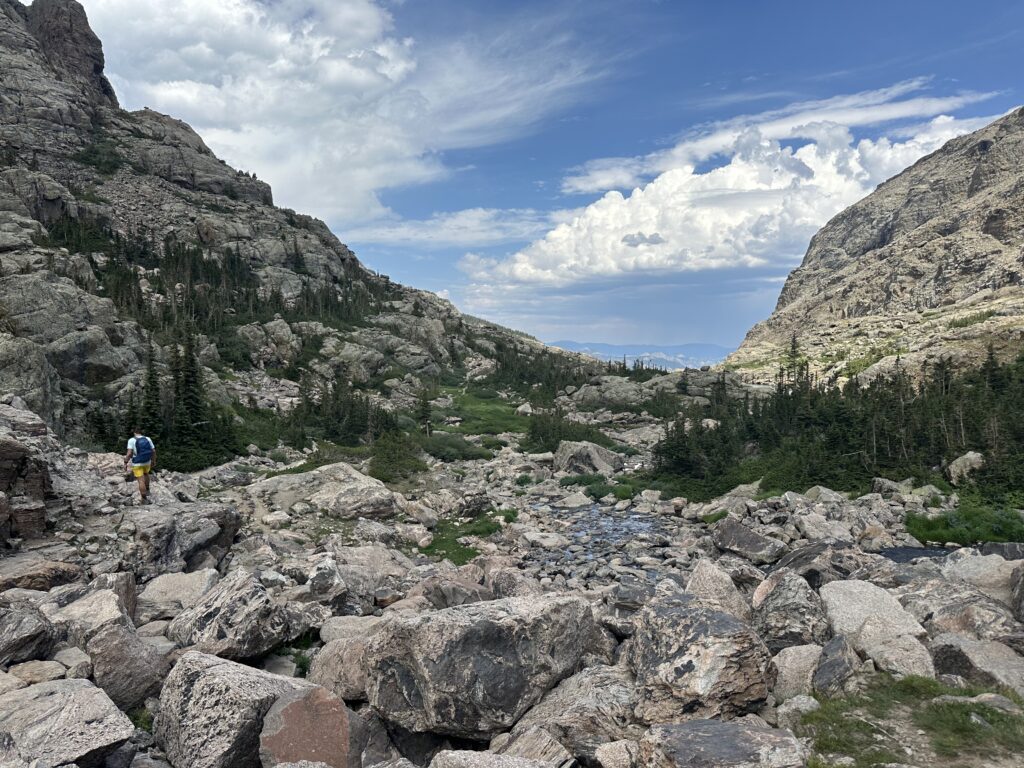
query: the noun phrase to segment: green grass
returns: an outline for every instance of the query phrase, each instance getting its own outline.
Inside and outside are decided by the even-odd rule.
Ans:
[[[988,310],[953,319],[947,323],[947,328],[951,330],[967,327],[984,322],[996,314],[993,310]]]
[[[976,492],[968,491],[961,496],[959,507],[931,520],[924,515],[908,514],[906,522],[908,531],[920,541],[955,542],[964,545],[972,545],[979,542],[990,541],[999,542],[1024,541],[1024,519],[1013,509],[998,507],[981,499]]]
[[[151,712],[144,707],[140,707],[127,714],[135,728],[151,733],[153,728],[153,716]]]
[[[502,448],[506,447],[510,444],[508,442],[499,438],[490,435],[486,435],[481,438],[481,445],[485,448],[492,451],[498,451]]]
[[[423,554],[448,560],[458,566],[468,563],[480,553],[475,548],[461,544],[456,540],[466,536],[474,536],[485,538],[500,530],[501,525],[494,517],[499,516],[508,522],[515,521],[517,514],[514,510],[504,510],[491,514],[484,513],[467,522],[445,519],[440,520],[434,530],[432,543],[420,550]]]
[[[517,415],[513,404],[496,396],[491,396],[492,390],[473,389],[463,393],[449,389],[448,393],[453,396],[454,406],[446,411],[446,415],[459,417],[463,420],[456,429],[462,434],[477,435],[495,435],[503,433],[525,433],[529,426],[529,417]]]
[[[965,754],[985,756],[1001,752],[1024,754],[1024,719],[979,704],[957,703],[932,703],[933,699],[941,695],[974,696],[984,690],[980,688],[958,689],[946,686],[932,679],[912,676],[897,680],[885,675],[877,675],[863,694],[844,698],[820,699],[821,709],[804,716],[796,731],[798,736],[811,738],[817,757],[809,765],[827,766],[819,755],[844,755],[854,759],[853,768],[868,768],[878,763],[901,762],[902,750],[885,724],[875,724],[871,721],[909,715],[914,725],[928,736],[937,754],[948,758]],[[982,718],[988,725],[971,720],[972,713]]]
[[[417,442],[409,436],[398,432],[390,432],[380,437],[372,446],[369,475],[386,483],[393,483],[410,477],[420,472],[426,471],[428,467],[419,457],[420,451]]]
[[[311,662],[311,657],[302,651],[296,651],[292,657],[294,663],[302,678],[307,677]]]
[[[489,459],[493,457],[492,453],[485,448],[467,442],[461,434],[442,432],[434,432],[431,436],[419,435],[419,442],[422,449],[427,453],[445,462],[462,460]]]
[[[705,524],[711,525],[723,519],[728,516],[728,510],[722,510],[717,512],[705,515],[701,518]]]
[[[94,142],[75,155],[73,159],[86,165],[91,166],[104,175],[110,176],[117,172],[124,163],[124,159],[118,150],[117,143],[110,138],[97,138]]]

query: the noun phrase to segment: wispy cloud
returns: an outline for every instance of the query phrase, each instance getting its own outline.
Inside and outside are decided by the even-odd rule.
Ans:
[[[122,102],[132,108],[148,106],[186,120],[226,159],[272,182],[278,201],[346,226],[390,215],[378,194],[383,190],[435,181],[453,172],[443,161],[444,151],[493,144],[524,134],[546,118],[585,97],[588,86],[604,75],[605,64],[587,52],[553,19],[512,20],[501,27],[427,44],[396,34],[392,13],[382,0],[184,0],[140,3],[135,0],[83,0],[91,21],[106,44],[108,69]]]
[[[540,237],[553,227],[569,219],[577,212],[563,211],[544,212],[532,209],[505,209],[471,208],[453,212],[437,213],[426,219],[405,219],[383,220],[366,226],[351,228],[344,234],[350,242],[394,246],[406,245],[421,248],[476,248],[511,243],[520,243]]]

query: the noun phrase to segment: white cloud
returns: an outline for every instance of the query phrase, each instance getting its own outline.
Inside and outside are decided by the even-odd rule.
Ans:
[[[738,121],[706,126],[663,153],[623,161],[617,166],[624,175],[657,174],[653,180],[625,195],[614,189],[515,254],[503,259],[466,257],[461,266],[473,282],[466,294],[470,312],[518,296],[517,286],[559,288],[632,275],[682,273],[731,268],[767,267],[787,270],[798,263],[812,234],[834,215],[872,191],[875,186],[954,137],[981,127],[993,118],[959,119],[939,113],[984,97],[976,94],[934,98],[911,94],[924,87],[924,81],[915,81],[876,91],[801,104]],[[889,127],[882,137],[854,139],[852,127],[884,123]],[[590,165],[592,182],[615,175],[613,160]],[[718,164],[699,169],[698,162],[717,157]]]
[[[481,247],[509,243],[519,243],[543,236],[550,229],[576,212],[557,211],[543,212],[532,209],[502,209],[472,208],[453,212],[437,213],[424,220],[387,220],[347,230],[344,237],[351,243],[371,243],[383,245],[408,245],[420,248]]]
[[[135,0],[83,0],[92,25],[105,43],[108,72],[123,103],[130,108],[147,106],[187,120],[223,158],[272,182],[278,202],[344,225],[390,215],[377,194],[383,189],[426,183],[451,173],[439,156],[446,150],[485,145],[520,135],[546,116],[580,97],[584,87],[601,73],[554,24],[534,20],[480,37],[470,36],[426,46],[395,34],[393,16],[380,0],[164,0],[140,3]]]

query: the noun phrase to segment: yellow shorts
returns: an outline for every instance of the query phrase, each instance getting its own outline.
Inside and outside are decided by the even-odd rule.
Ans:
[[[130,467],[135,477],[138,478],[150,473],[151,466],[150,462],[145,464],[135,465],[134,464]]]

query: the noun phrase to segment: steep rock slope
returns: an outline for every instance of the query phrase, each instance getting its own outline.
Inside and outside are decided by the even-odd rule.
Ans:
[[[303,363],[325,375],[364,381],[437,376],[454,368],[476,374],[493,366],[500,347],[531,356],[544,348],[534,340],[465,315],[433,294],[400,286],[364,267],[321,221],[274,206],[270,186],[250,174],[228,167],[187,124],[151,110],[123,111],[103,73],[104,55],[80,5],[72,0],[37,0],[29,7],[15,0],[0,1],[0,392],[22,396],[55,427],[101,388],[109,395],[133,390],[149,345],[140,314],[158,315],[173,304],[220,315],[199,324],[203,363],[230,370],[242,358],[261,375],[232,380],[231,394],[243,397],[272,389],[261,369]],[[172,244],[186,250],[177,253],[213,265],[240,287],[225,301],[206,306],[197,300],[212,290],[203,275],[169,285],[164,255]],[[105,253],[115,244],[129,253],[130,287]],[[237,304],[247,297],[251,309],[243,319]]]
[[[977,132],[953,140],[881,186],[875,192],[833,218],[813,237],[802,265],[790,274],[771,317],[753,328],[726,365],[763,379],[773,374],[794,333],[814,369],[832,376],[888,370],[899,353],[911,368],[947,355],[962,363],[980,359],[990,342],[999,350],[1019,346],[1024,325],[1024,109],[1018,109]]]

